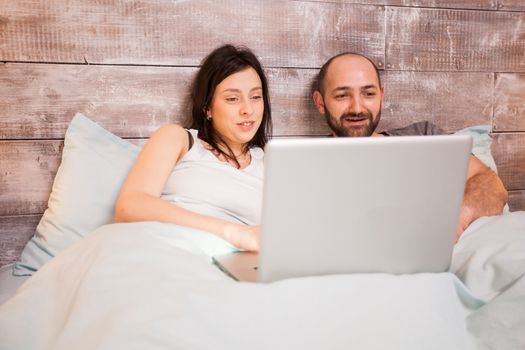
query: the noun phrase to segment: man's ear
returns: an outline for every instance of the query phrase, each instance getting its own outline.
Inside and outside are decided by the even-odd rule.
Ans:
[[[380,87],[381,99],[381,104],[383,107],[384,103],[384,86],[382,86]]]
[[[323,116],[325,113],[325,109],[324,100],[320,91],[319,90],[315,90],[313,93],[313,99],[316,106],[320,114],[321,113]]]

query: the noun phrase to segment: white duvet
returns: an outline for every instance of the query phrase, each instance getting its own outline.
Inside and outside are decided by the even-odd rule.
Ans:
[[[47,263],[17,291],[16,295],[0,306],[0,349],[286,349],[525,349],[525,212],[516,212],[497,217],[483,218],[472,224],[456,247],[450,273],[405,275],[371,274],[340,275],[292,279],[269,284],[237,283],[228,278],[210,262],[210,255],[231,251],[232,247],[212,235],[178,226],[155,223],[118,224],[103,226]]]

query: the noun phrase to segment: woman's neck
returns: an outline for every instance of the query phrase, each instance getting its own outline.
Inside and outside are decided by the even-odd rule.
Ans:
[[[221,144],[216,145],[220,148],[220,150],[227,154],[230,154],[229,150],[232,150],[231,151],[236,158],[242,157],[243,156],[247,153],[249,149],[246,144],[234,144],[236,145],[228,144],[229,145]]]

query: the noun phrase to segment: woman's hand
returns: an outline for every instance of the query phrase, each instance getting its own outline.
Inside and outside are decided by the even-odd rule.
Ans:
[[[230,223],[226,228],[224,234],[224,238],[233,245],[238,248],[250,251],[259,251],[260,233],[260,225],[246,225]]]

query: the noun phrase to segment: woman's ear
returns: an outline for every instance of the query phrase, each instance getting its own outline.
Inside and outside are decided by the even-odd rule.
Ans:
[[[207,120],[211,120],[212,118],[211,113],[209,109],[210,108],[204,107],[203,110],[204,114],[205,112],[206,118]]]

